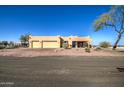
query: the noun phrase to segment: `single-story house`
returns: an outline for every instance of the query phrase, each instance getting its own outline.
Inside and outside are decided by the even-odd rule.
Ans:
[[[67,37],[59,36],[29,36],[29,48],[59,48],[63,47],[63,45],[65,42],[68,46],[68,48],[74,48],[85,47],[89,47],[92,40],[89,36],[85,37],[71,36]]]

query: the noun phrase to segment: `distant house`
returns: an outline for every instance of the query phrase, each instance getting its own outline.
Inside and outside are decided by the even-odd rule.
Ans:
[[[89,47],[92,40],[89,36],[85,37],[71,36],[67,37],[59,36],[30,36],[29,41],[29,48],[61,48],[64,43],[68,44],[68,48],[78,48],[85,47]]]

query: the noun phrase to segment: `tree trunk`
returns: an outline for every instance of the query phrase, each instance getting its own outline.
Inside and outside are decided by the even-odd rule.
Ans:
[[[113,47],[113,49],[114,51],[117,47],[117,45],[121,38],[122,34],[123,33],[119,33],[116,41]]]

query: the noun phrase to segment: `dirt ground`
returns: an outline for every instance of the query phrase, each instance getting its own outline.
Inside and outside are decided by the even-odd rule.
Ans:
[[[17,49],[6,49],[0,50],[0,56],[7,56],[22,57],[31,57],[46,56],[124,56],[124,49],[119,49],[115,51],[114,51],[111,49],[104,49],[96,51],[94,50],[96,49],[91,49],[91,53],[89,53],[85,52],[85,49],[78,48],[76,49],[61,49],[63,48],[57,49],[32,49],[24,48],[21,48]]]
[[[54,56],[31,57],[32,58],[26,57],[1,57],[0,55],[0,86],[3,87],[29,87],[124,87],[124,72],[120,72],[115,68],[120,67],[124,67],[124,57],[119,56],[113,57],[109,57],[101,56],[103,57],[96,56],[98,57],[93,56],[85,57],[87,56],[80,57],[66,56],[52,57]]]
[[[8,49],[0,50],[0,86],[5,87],[9,86],[12,87],[124,87],[124,72],[120,72],[117,68],[119,67],[124,68],[124,50],[122,49],[118,49],[114,51],[110,49],[105,49],[99,50],[91,49],[91,53],[89,53],[85,52],[85,49],[34,49],[21,48],[17,49]]]

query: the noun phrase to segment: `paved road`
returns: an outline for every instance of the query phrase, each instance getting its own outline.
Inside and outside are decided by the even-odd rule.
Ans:
[[[21,87],[21,86],[25,87],[28,86],[51,87],[108,87],[112,86],[119,87],[119,86],[123,87],[124,85],[124,72],[120,72],[115,68],[118,67],[124,67],[124,58],[122,57],[41,57],[27,58],[7,57],[0,57],[0,86],[16,86]]]

